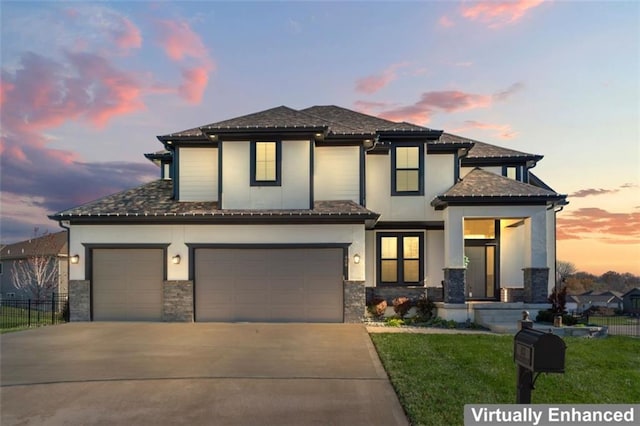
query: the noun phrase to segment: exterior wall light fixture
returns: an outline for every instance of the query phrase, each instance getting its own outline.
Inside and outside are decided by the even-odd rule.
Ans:
[[[180,264],[181,260],[181,256],[178,254],[177,254],[172,257],[172,263],[175,264]]]
[[[69,258],[70,259],[70,263],[74,264],[78,264],[80,259],[80,257],[77,253]]]
[[[359,264],[361,259],[360,255],[359,254],[355,254],[353,258],[353,260],[355,264]]]

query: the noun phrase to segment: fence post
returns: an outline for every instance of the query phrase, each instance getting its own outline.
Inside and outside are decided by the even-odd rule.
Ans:
[[[28,302],[28,327],[32,326],[31,325],[31,300],[29,297]]]
[[[55,292],[52,292],[51,312],[51,325],[55,325],[55,313],[56,309],[55,308]]]

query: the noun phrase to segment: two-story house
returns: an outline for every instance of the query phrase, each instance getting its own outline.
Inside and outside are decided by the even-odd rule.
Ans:
[[[162,179],[49,216],[70,230],[70,253],[77,262],[70,265],[70,303],[72,320],[259,321],[354,322],[364,318],[366,298],[407,296],[416,297],[427,292],[438,301],[439,315],[456,319],[470,301],[544,303],[555,276],[555,215],[567,197],[555,192],[529,171],[543,157],[511,150],[403,122],[393,122],[335,106],[315,106],[299,111],[283,106],[158,137],[165,150],[145,156],[160,165]]]

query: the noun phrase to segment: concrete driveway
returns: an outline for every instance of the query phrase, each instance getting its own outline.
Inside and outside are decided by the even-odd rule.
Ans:
[[[335,324],[101,323],[72,323],[63,325],[5,334],[0,337],[1,355],[0,421],[1,425],[115,424],[138,425],[188,424],[199,425],[344,425],[390,425],[408,423],[364,326],[360,325]]]

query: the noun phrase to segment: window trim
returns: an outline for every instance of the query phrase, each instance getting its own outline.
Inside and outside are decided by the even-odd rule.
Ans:
[[[250,145],[250,186],[254,187],[267,186],[281,186],[281,174],[282,152],[281,140],[253,140]],[[276,179],[272,181],[264,181],[256,179],[256,143],[274,143],[276,150]]]
[[[404,144],[394,144],[391,150],[391,155],[390,157],[391,165],[390,169],[391,173],[391,196],[424,196],[424,167],[425,163],[424,152],[424,144],[408,143]],[[397,148],[406,148],[409,147],[414,147],[418,148],[418,191],[397,191],[396,182],[397,173],[396,162],[396,152]],[[414,169],[399,169],[400,170],[416,170]]]
[[[522,166],[520,165],[503,165],[502,168],[502,176],[507,177],[508,177],[508,170],[512,168],[515,169],[516,176],[515,176],[514,180],[522,182]]]
[[[425,279],[425,273],[424,269],[426,260],[425,257],[425,236],[424,232],[378,232],[376,235],[376,285],[387,287],[402,287],[415,286],[422,287]],[[383,237],[397,237],[397,273],[398,281],[394,282],[382,282],[382,251],[381,249]],[[419,274],[417,282],[404,282],[404,262],[405,260],[403,250],[404,250],[403,237],[419,237],[419,255],[418,262]]]

